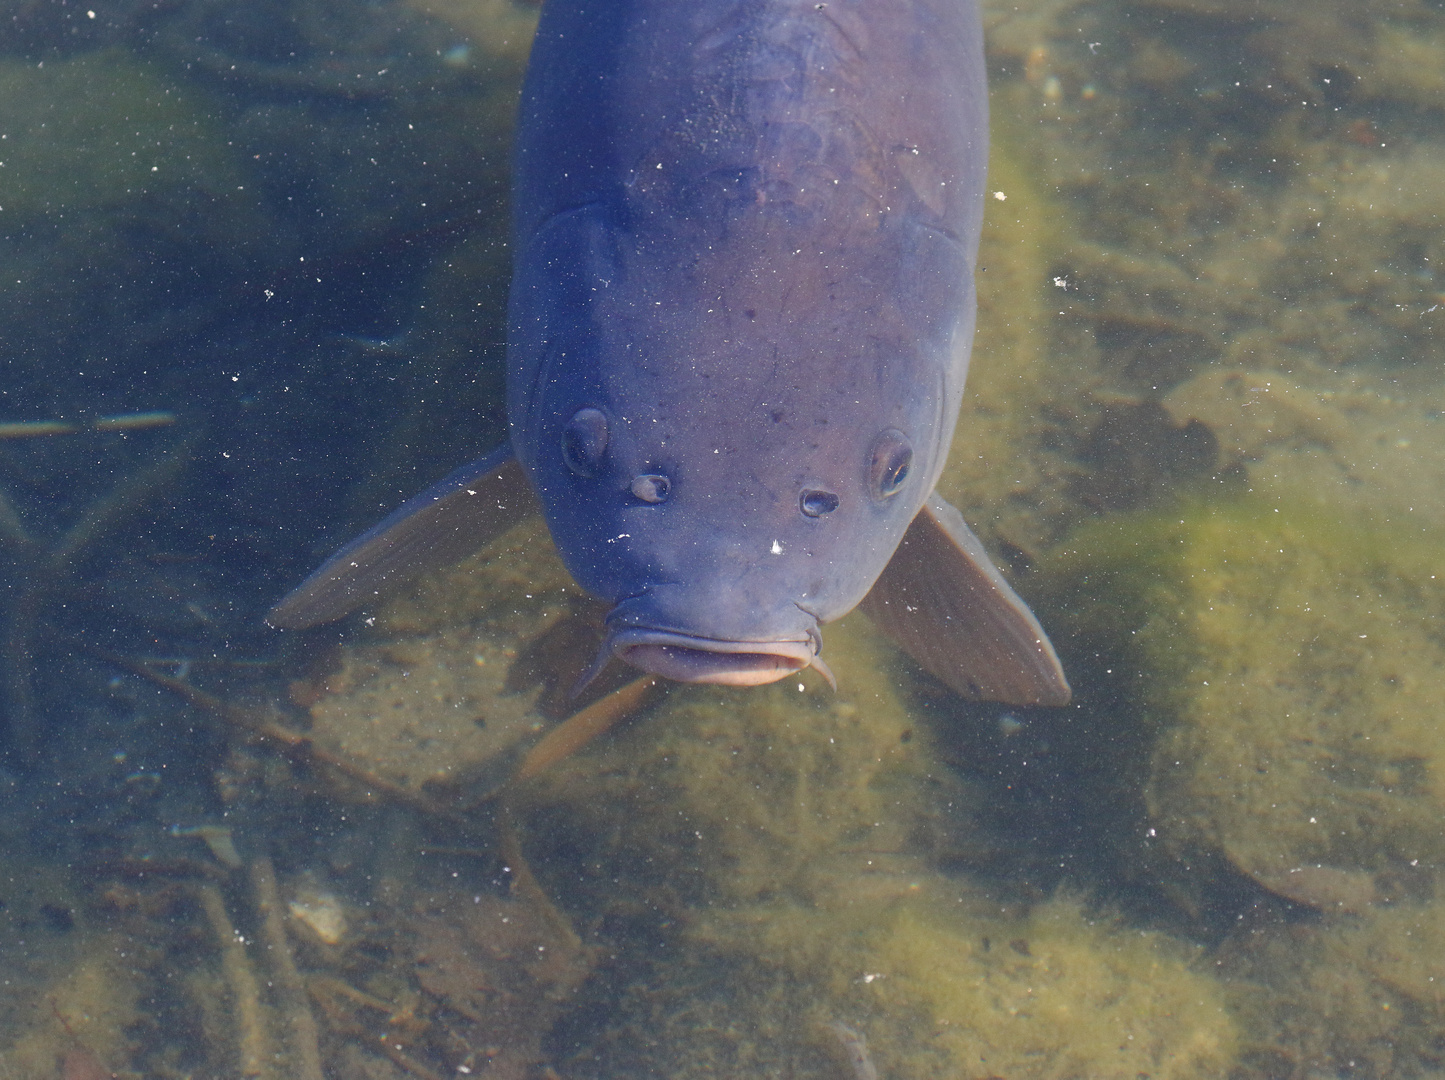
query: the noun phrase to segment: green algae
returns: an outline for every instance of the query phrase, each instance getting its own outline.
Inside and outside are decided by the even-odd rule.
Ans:
[[[1445,915],[1437,904],[1404,903],[1393,907],[1374,907],[1349,920],[1296,927],[1288,934],[1252,935],[1224,954],[1220,971],[1235,982],[1231,993],[1243,1004],[1246,1076],[1349,1075],[1376,1077],[1437,1076],[1445,1033]]]
[[[962,494],[963,472],[976,488],[988,484],[987,493],[969,492],[992,502],[1002,502],[1022,480],[1037,481],[1037,476],[1020,474],[1040,467],[1036,459],[1019,455],[998,459],[1005,451],[1026,445],[1030,428],[1040,422],[1035,403],[1052,395],[1056,373],[1050,355],[1045,287],[1049,268],[1058,244],[1056,231],[1066,218],[1058,199],[1051,198],[1032,163],[1033,149],[1013,119],[1014,109],[995,111],[991,134],[987,201],[977,280],[980,313],[957,435],[952,450],[955,466],[944,479],[939,492],[951,500]]]
[[[577,1039],[591,1048],[573,1072],[686,1077],[736,1073],[837,1078],[831,1023],[843,1023],[865,1036],[880,1075],[911,1078],[955,1076],[1074,1077],[1194,1076],[1221,1073],[1233,1060],[1237,1026],[1219,986],[1197,969],[1199,950],[1095,916],[1074,898],[1000,907],[974,882],[939,871],[941,860],[972,842],[978,795],[939,760],[929,722],[902,699],[889,657],[856,618],[829,629],[829,655],[840,673],[840,692],[831,701],[812,678],[752,690],[674,689],[666,705],[616,738],[561,765],[530,789],[519,810],[529,823],[527,851],[540,875],[585,922],[633,928],[644,940],[662,931],[662,945],[623,957],[594,990],[610,1002],[604,1029]],[[587,851],[580,876],[573,852]]]
[[[1130,930],[1090,914],[1078,900],[1063,895],[1024,912],[1000,909],[975,896],[948,896],[942,890],[843,913],[829,908],[767,913],[736,913],[718,921],[728,925],[734,949],[749,936],[755,949],[811,989],[810,1007],[817,1022],[839,1014],[857,1018],[882,1075],[909,1077],[965,1076],[1137,1078],[1219,1075],[1233,1062],[1238,1029],[1219,985],[1194,967],[1200,953],[1157,934]]]
[[[1070,299],[1052,280],[1058,255],[1079,229],[1069,204],[1052,191],[1041,162],[1028,86],[1003,80],[992,87],[988,193],[976,281],[979,311],[970,369],[949,464],[938,484],[938,494],[961,507],[970,523],[984,535],[1032,548],[1056,533],[1071,511],[1067,483],[1074,470],[1059,451],[1059,430],[1079,428],[1099,411],[1086,392],[1099,379],[1087,342],[1068,340],[1069,362],[1060,364],[1061,338],[1068,337],[1058,318],[1058,301]]]
[[[1445,549],[1409,515],[1363,514],[1318,488],[1299,487],[1286,499],[1280,482],[1259,493],[1106,519],[1079,529],[1045,567],[1051,604],[1074,656],[1092,657],[1085,725],[1112,731],[1123,750],[1102,769],[1077,774],[1097,815],[1116,877],[1169,898],[1195,927],[1224,933],[1215,960],[1223,991],[1240,1023],[1238,1076],[1423,1075],[1437,1067],[1445,1025],[1445,930],[1437,900],[1445,851],[1445,737],[1437,721],[1445,704],[1445,642],[1438,629],[1445,610]]]
[[[1063,603],[1115,657],[1131,657],[1142,675],[1129,693],[1145,728],[1156,733],[1143,796],[1160,845],[1176,856],[1213,852],[1272,888],[1289,871],[1304,865],[1354,871],[1423,873],[1445,861],[1445,837],[1438,826],[1445,806],[1445,742],[1437,723],[1445,698],[1445,655],[1437,626],[1445,608],[1445,553],[1431,540],[1399,525],[1340,519],[1318,505],[1247,499],[1121,518],[1086,527],[1059,557],[1054,571],[1072,580]]]

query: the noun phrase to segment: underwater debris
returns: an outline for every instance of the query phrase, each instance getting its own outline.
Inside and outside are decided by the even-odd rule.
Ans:
[[[16,422],[0,423],[0,438],[4,439],[38,437],[75,433],[82,429],[76,424],[60,421],[22,421]]]
[[[251,910],[248,914],[255,923],[261,948],[256,955],[264,959],[263,972],[258,972],[247,946],[254,943],[237,930],[219,888],[209,884],[197,885],[195,893],[220,954],[232,1031],[226,1033],[241,1076],[280,1080],[323,1080],[319,1030],[311,1010],[306,982],[296,964],[285,923],[272,860],[263,855],[250,863]]]
[[[426,1036],[432,1024],[416,1012],[420,1002],[409,993],[399,1005],[352,986],[340,977],[324,974],[311,974],[307,981],[307,990],[333,1033],[375,1049],[406,1072],[423,1080],[437,1080],[441,1075],[407,1050]],[[373,1017],[382,1020],[383,1028],[378,1038]]]
[[[185,680],[158,672],[147,664],[102,650],[89,650],[97,657],[175,694],[195,707],[223,719],[256,740],[300,761],[327,769],[354,783],[368,798],[381,797],[443,819],[457,819],[460,811],[418,792],[371,773],[361,765],[315,745],[308,735],[287,727],[261,712],[231,704],[194,686]]]
[[[580,942],[570,928],[558,925],[556,911],[541,911],[520,891],[511,899],[452,890],[430,891],[391,881],[373,906],[371,922],[306,978],[309,993],[330,1036],[328,1062],[352,1060],[359,1066],[369,1055],[380,1054],[411,1075],[425,1078],[482,1073],[500,1080],[528,1080],[549,1060],[543,1041],[597,961],[597,950]]]
[[[345,908],[337,896],[332,893],[315,888],[302,888],[286,906],[294,919],[303,925],[322,943],[328,945],[338,945],[346,936],[349,926]]]
[[[483,1072],[497,1080],[534,1080],[547,1059],[546,1038],[600,958],[539,889],[514,845],[503,839],[490,857],[504,859],[514,886],[511,898],[455,884],[439,889],[410,878],[381,877],[364,905],[353,910],[348,931],[328,941],[299,919],[289,896],[313,911],[349,902],[319,883],[322,871],[303,869],[283,881],[267,856],[258,857],[225,883],[165,880],[169,868],[160,865],[133,884],[116,882],[104,889],[95,909],[126,931],[99,951],[130,992],[154,975],[166,986],[178,961],[187,967],[176,998],[160,1006],[171,1018],[165,1030],[135,1031],[124,1056],[93,1036],[93,1026],[79,1032],[105,1060],[128,1063],[149,1075],[232,1075],[267,1080],[315,1080],[328,1075],[437,1078]],[[120,1014],[61,992],[57,999],[70,1017],[83,1007],[93,1023]],[[29,1047],[21,1057],[0,1048],[0,1071],[34,1057]],[[402,860],[394,869],[430,872]],[[56,1059],[55,1031],[44,1045]]]
[[[110,1080],[117,1076],[133,1077],[133,1032],[145,1022],[138,1005],[146,991],[124,954],[128,943],[124,937],[105,930],[95,936],[83,928],[67,949],[57,951],[29,949],[27,958],[6,949],[5,970],[9,981],[4,1006],[8,1029],[0,1043],[0,1077],[28,1080],[35,1078]],[[37,951],[51,954],[42,960]]]
[[[597,950],[559,933],[552,918],[525,902],[488,898],[437,896],[416,904],[408,927],[415,943],[416,977],[421,988],[468,1021],[457,1032],[470,1047],[498,1046],[487,1069],[499,1077],[522,1076],[528,1068],[550,1060],[541,1043],[597,961]]]

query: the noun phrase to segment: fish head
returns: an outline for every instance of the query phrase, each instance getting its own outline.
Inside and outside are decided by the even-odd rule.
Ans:
[[[972,277],[962,248],[937,232],[878,238],[872,250],[835,239],[804,251],[796,231],[777,221],[745,238],[746,262],[727,256],[679,267],[667,252],[710,250],[705,240],[625,243],[601,224],[574,226],[533,275],[523,263],[514,288],[511,342],[533,355],[514,358],[510,408],[514,445],[539,495],[559,554],[581,586],[615,604],[608,618],[608,653],[642,669],[681,681],[750,685],[770,682],[818,662],[822,624],[854,608],[880,575],[941,472],[956,417],[973,329]],[[738,251],[738,236],[713,250]]]

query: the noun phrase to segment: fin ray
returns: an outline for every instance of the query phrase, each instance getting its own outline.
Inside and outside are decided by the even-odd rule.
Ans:
[[[280,629],[303,629],[339,619],[370,599],[425,572],[451,564],[476,551],[536,509],[536,500],[508,442],[475,462],[462,467],[402,505],[388,517],[338,550],[303,582],[268,612],[266,622]]]
[[[860,606],[875,624],[928,671],[967,698],[1021,705],[1064,705],[1072,693],[1055,651],[1033,613],[1003,577],[957,510],[935,494],[913,521],[893,558]]]

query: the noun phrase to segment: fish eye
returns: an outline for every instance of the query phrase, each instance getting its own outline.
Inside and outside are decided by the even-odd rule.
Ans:
[[[562,455],[569,468],[577,475],[590,478],[595,476],[600,472],[609,439],[607,420],[604,414],[596,408],[586,407],[577,411],[564,428],[561,438]]]
[[[907,437],[897,430],[890,428],[881,433],[873,443],[868,478],[869,489],[874,499],[881,501],[895,495],[902,487],[910,471],[913,457],[912,447]]]
[[[800,496],[800,510],[806,516],[816,518],[832,512],[838,508],[840,500],[838,496],[832,492],[818,489],[804,489]]]
[[[655,504],[665,501],[670,493],[670,480],[667,476],[659,474],[644,474],[638,476],[632,481],[630,489],[634,496],[647,503]]]

